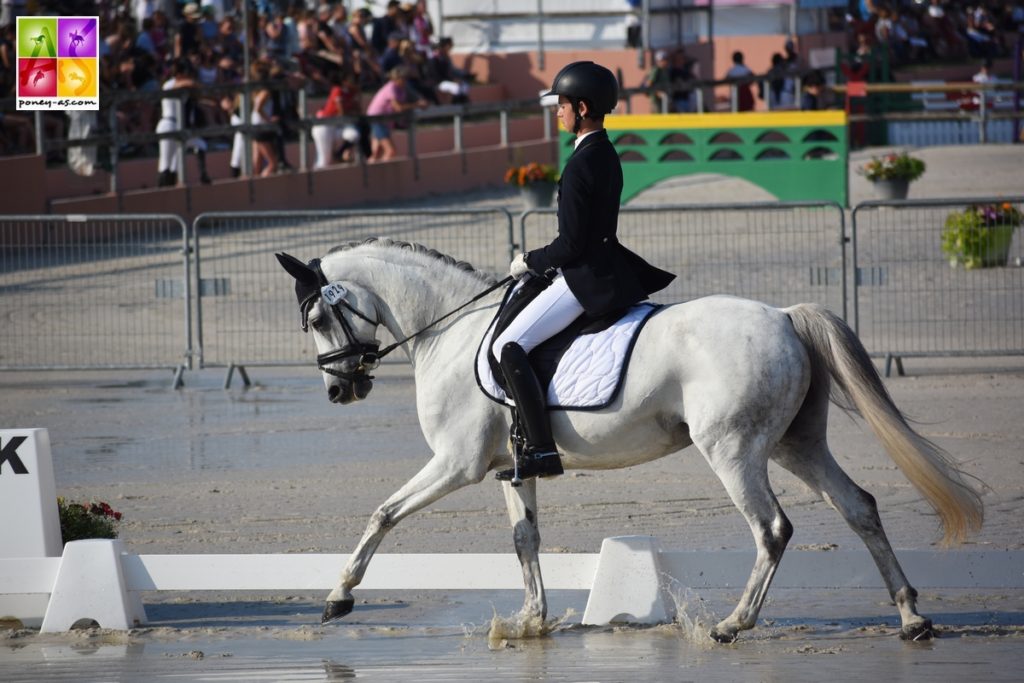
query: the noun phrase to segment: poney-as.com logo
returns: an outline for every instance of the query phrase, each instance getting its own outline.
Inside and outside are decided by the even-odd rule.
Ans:
[[[17,17],[17,110],[50,110],[59,111],[99,109],[98,17]]]

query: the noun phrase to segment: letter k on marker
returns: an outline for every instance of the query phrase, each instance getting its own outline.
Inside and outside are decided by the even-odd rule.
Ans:
[[[17,454],[17,449],[28,437],[13,437],[7,444],[0,449],[0,476],[3,472],[3,464],[9,461],[15,474],[28,474],[28,470],[20,459]]]

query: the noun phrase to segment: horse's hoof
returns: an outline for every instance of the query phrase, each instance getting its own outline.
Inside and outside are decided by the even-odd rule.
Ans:
[[[907,641],[924,641],[929,640],[937,636],[930,619],[924,619],[922,622],[906,626],[901,629],[900,638]]]
[[[332,601],[327,601],[325,607],[322,617],[321,623],[327,623],[341,618],[352,612],[354,605],[354,598],[347,598],[347,599]]]
[[[718,627],[713,627],[709,633],[709,636],[715,641],[721,644],[730,644],[735,642],[738,636],[738,632],[733,632],[719,631]]]

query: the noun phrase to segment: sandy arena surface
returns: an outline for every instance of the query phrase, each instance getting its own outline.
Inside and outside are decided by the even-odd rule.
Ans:
[[[359,677],[380,680],[820,680],[831,677],[1017,680],[1024,632],[1024,596],[1020,590],[923,591],[920,611],[934,618],[946,637],[927,643],[903,643],[896,637],[898,620],[883,591],[855,590],[839,592],[772,590],[757,627],[732,646],[712,646],[702,635],[707,626],[728,613],[737,596],[726,591],[677,595],[684,623],[654,628],[585,628],[579,625],[586,594],[564,590],[551,595],[551,616],[565,620],[543,639],[489,638],[492,615],[510,616],[522,601],[520,592],[357,593],[357,610],[339,625],[319,626],[322,594],[155,594],[145,596],[151,626],[125,633],[93,629],[59,636],[0,627],[0,680],[339,680]],[[74,500],[105,500],[124,513],[119,535],[134,553],[350,553],[374,508],[418,470],[430,455],[416,423],[410,368],[385,364],[367,401],[346,407],[328,404],[316,368],[252,368],[253,387],[222,390],[222,370],[186,373],[186,388],[173,392],[162,372],[1,373],[0,420],[6,427],[47,427],[52,438],[58,493]],[[964,549],[1024,550],[1024,358],[908,359],[907,376],[885,379],[886,386],[920,432],[952,453],[966,471],[985,483],[986,526]],[[669,549],[751,549],[750,531],[699,454],[691,449],[641,467],[621,471],[571,473],[540,485],[542,552],[597,552],[602,538],[623,534],[653,534]],[[487,481],[454,494],[399,524],[378,552],[512,552],[512,541],[499,485]],[[833,411],[829,441],[842,467],[878,499],[883,522],[895,548],[927,549],[937,540],[936,518],[883,452],[862,422]],[[911,198],[1023,194],[1024,148],[926,148],[917,152],[930,165],[926,178],[912,185]],[[791,549],[862,548],[840,518],[790,475],[773,465],[772,483],[795,528]],[[762,200],[742,181],[690,178],[647,191],[637,203]],[[421,206],[518,206],[507,188],[455,198],[433,198]],[[870,198],[866,180],[851,175],[851,203]],[[856,153],[854,166],[869,155]]]

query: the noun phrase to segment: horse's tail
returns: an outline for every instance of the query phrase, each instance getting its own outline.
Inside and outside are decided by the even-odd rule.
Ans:
[[[841,319],[820,305],[800,304],[785,310],[811,358],[813,383],[823,388],[829,387],[831,378],[830,398],[845,409],[857,412],[865,419],[901,471],[926,499],[940,517],[944,533],[942,545],[964,542],[969,532],[980,530],[983,520],[983,506],[979,493],[966,481],[969,476],[959,469],[946,451],[914,431],[888,393],[866,350],[851,328]]]

